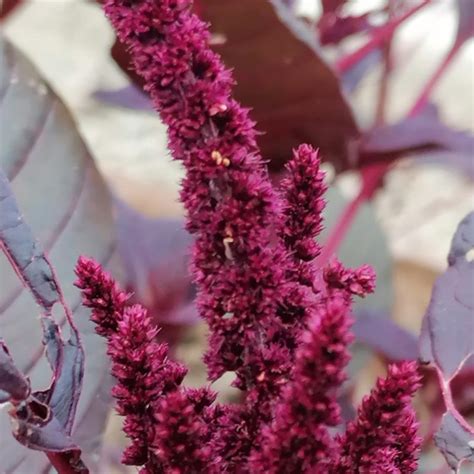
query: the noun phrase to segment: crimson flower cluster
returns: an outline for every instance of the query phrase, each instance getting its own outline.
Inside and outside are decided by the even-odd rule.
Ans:
[[[182,385],[185,367],[169,359],[166,346],[155,341],[157,331],[141,306],[127,304],[128,298],[106,272],[91,260],[81,257],[76,268],[77,282],[100,335],[106,337],[116,383],[113,391],[119,413],[125,417],[124,430],[132,442],[123,457],[124,463],[140,466],[142,473],[357,473],[409,473],[415,470],[419,444],[410,400],[419,383],[415,364],[405,363],[391,366],[387,378],[379,381],[344,434],[333,434],[342,428],[337,393],[345,378],[351,322],[350,309],[353,295],[363,296],[374,289],[374,276],[371,268],[347,269],[337,261],[322,269],[314,263],[321,250],[315,239],[321,230],[326,186],[316,150],[305,144],[295,150],[280,191],[273,188],[256,142],[256,131],[247,111],[231,98],[232,76],[209,46],[209,31],[193,12],[189,0],[106,0],[104,9],[119,37],[128,46],[137,72],[142,76],[154,104],[168,130],[171,155],[183,163],[186,173],[180,196],[187,212],[187,229],[196,237],[192,253],[192,270],[198,290],[197,308],[209,327],[209,347],[204,357],[210,382],[231,370],[235,375],[234,385],[242,391],[242,404],[226,405],[215,403],[215,394],[207,388],[191,390]]]

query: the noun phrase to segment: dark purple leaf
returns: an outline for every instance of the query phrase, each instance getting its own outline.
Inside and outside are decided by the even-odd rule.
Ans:
[[[13,420],[13,433],[16,439],[21,443],[31,449],[42,451],[52,451],[59,452],[72,450],[77,452],[78,448],[64,430],[60,423],[46,405],[33,398],[29,400],[14,406],[11,411]]]
[[[56,419],[59,421],[67,433],[70,434],[75,420],[76,407],[79,400],[79,394],[81,390],[82,381],[84,373],[84,359],[83,352],[79,337],[76,332],[72,332],[72,335],[63,347],[61,365],[61,369],[50,392],[48,399],[48,403],[52,410]]]
[[[21,215],[7,178],[0,168],[0,246],[9,260],[18,277],[30,291],[41,310],[40,315],[43,332],[43,341],[46,351],[46,355],[53,373],[51,387],[44,393],[46,401],[64,430],[69,434],[71,430],[82,386],[84,355],[77,330],[71,317],[69,309],[65,306],[59,285],[55,277],[53,268],[45,256],[39,244],[35,239],[31,230]],[[65,359],[65,345],[58,326],[51,316],[51,310],[54,304],[61,305],[70,331],[70,338],[67,343],[68,355]]]
[[[80,460],[80,451],[70,438],[62,423],[55,417],[53,412],[47,404],[43,403],[40,399],[45,397],[45,393],[31,394],[29,382],[16,367],[5,346],[2,342],[0,348],[0,390],[2,402],[10,401],[12,406],[9,412],[12,419],[13,436],[23,445],[31,449],[48,452],[58,452],[67,453],[66,457],[75,460],[78,469],[73,472],[88,472]]]
[[[341,76],[341,81],[344,88],[347,92],[351,92],[355,90],[361,81],[369,71],[376,67],[381,62],[383,55],[381,49],[375,49],[345,71]]]
[[[448,256],[448,264],[451,266],[455,265],[459,262],[463,262],[465,260],[468,253],[474,249],[474,216],[470,214],[461,221],[453,238]]]
[[[372,28],[372,26],[369,20],[369,13],[355,16],[353,15],[341,16],[330,13],[328,14],[323,14],[318,21],[317,25],[318,29],[320,43],[323,45],[336,44],[340,43],[344,39],[351,35],[364,32]]]
[[[456,131],[443,124],[438,115],[437,109],[434,105],[430,104],[420,113],[413,117],[406,118],[396,124],[379,127],[366,134],[362,139],[361,150],[366,154],[375,154],[379,155],[410,152],[418,150],[433,149],[443,149],[457,152],[472,157],[474,146],[474,136],[467,132]]]
[[[89,470],[84,464],[81,459],[81,451],[75,444],[70,437],[64,430],[62,425],[56,418],[48,406],[37,400],[34,395],[21,402],[12,402],[13,406],[10,412],[13,422],[13,435],[18,442],[32,450],[43,451],[56,469],[60,472],[71,474],[88,474]],[[15,470],[20,468],[15,465]]]
[[[466,461],[474,463],[474,435],[467,427],[452,415],[449,411],[443,415],[440,427],[434,437],[435,443],[440,450],[444,455],[450,467],[457,470],[460,466],[460,460]]]
[[[60,296],[51,266],[45,257],[39,245],[35,240],[30,228],[23,220],[19,210],[8,179],[0,168],[0,245],[20,280],[29,288],[38,305],[49,312],[54,304],[59,302]]]
[[[30,387],[28,381],[15,365],[11,357],[7,348],[0,339],[0,403],[3,403],[12,398],[18,400],[23,400],[27,398],[30,392]]]
[[[55,415],[55,410],[51,408],[51,404],[45,403],[50,398],[48,392],[55,390],[54,383],[48,391],[32,393],[28,379],[16,367],[5,345],[0,340],[0,399],[1,403],[10,402],[11,406],[9,412],[12,422],[12,434],[19,443],[33,450],[44,451],[55,467],[65,462],[68,468],[60,472],[80,474],[85,474],[89,472],[81,460],[81,451],[73,442],[69,435],[71,431]],[[74,408],[77,404],[71,403]],[[80,366],[82,372],[82,360]],[[80,392],[80,386],[76,389]],[[72,412],[69,408],[68,413]]]
[[[87,356],[84,371],[85,388],[79,401],[71,438],[92,456],[99,445],[108,405],[102,401],[109,390],[108,365],[103,341],[95,335],[86,310],[80,306],[80,294],[73,288],[75,262],[80,254],[85,253],[107,264],[114,254],[114,229],[108,192],[76,130],[70,115],[27,60],[6,41],[0,40],[0,126],[2,133],[2,145],[0,149],[0,165],[11,184],[16,203],[16,211],[7,192],[2,192],[1,239],[10,261],[0,252],[0,332],[19,371],[28,376],[41,402],[51,406],[56,421],[67,433],[71,427],[75,400],[82,369],[82,364],[77,336],[69,326],[64,301],[69,302]],[[44,455],[25,448],[12,438],[8,414],[3,410],[0,414],[0,455],[3,473],[42,472],[49,463]],[[41,319],[46,336],[47,358],[43,357],[43,332],[38,315],[42,315]],[[30,290],[26,289],[12,267],[12,263]],[[63,342],[61,334],[64,329],[68,340]],[[58,289],[60,280],[64,295]],[[49,368],[48,359],[54,369]]]
[[[474,36],[474,2],[471,0],[457,0],[458,12],[458,28],[456,38],[456,43],[462,43],[468,40]]]
[[[272,168],[278,168],[289,159],[291,150],[301,143],[310,143],[320,148],[323,157],[334,164],[338,170],[354,165],[355,157],[351,155],[351,144],[359,135],[350,107],[343,94],[337,76],[321,55],[314,37],[314,33],[301,23],[278,1],[256,0],[244,0],[236,2],[223,2],[219,0],[203,0],[200,4],[202,17],[210,22],[212,32],[226,39],[213,47],[223,58],[226,65],[233,68],[236,81],[235,96],[243,104],[252,108],[251,116],[265,134],[260,137],[259,142],[264,156],[271,160]]]
[[[471,179],[474,179],[474,150],[472,154],[459,153],[446,151],[438,151],[434,152],[422,153],[417,159],[417,163],[422,163],[433,164],[451,168],[457,171],[463,175]]]
[[[131,84],[123,88],[116,90],[106,91],[108,90],[99,90],[94,93],[95,98],[105,103],[113,106],[117,106],[135,110],[141,110],[149,112],[154,112],[150,99],[145,93],[134,84]]]
[[[118,245],[118,249],[123,261],[126,271],[128,287],[135,292],[137,299],[148,308],[158,325],[179,325],[196,323],[199,319],[194,303],[194,289],[192,285],[188,267],[189,263],[188,254],[192,240],[190,236],[184,229],[184,221],[180,219],[168,219],[164,218],[156,219],[147,218],[131,208],[116,198],[116,214]]]
[[[463,459],[471,455],[474,444],[474,430],[462,417],[454,405],[450,383],[474,353],[474,262],[472,258],[474,247],[474,211],[461,222],[453,238],[448,258],[449,268],[436,281],[429,306],[424,317],[420,341],[420,358],[424,362],[433,364],[438,375],[447,412],[436,438],[437,443],[452,468],[458,468]]]
[[[375,351],[381,354],[390,360],[395,361],[400,360],[417,359],[418,355],[418,351],[417,338],[412,334],[399,326],[386,315],[382,314],[377,314],[368,310],[359,310],[353,327],[353,331],[357,342],[365,344]]]
[[[461,223],[453,239],[449,257],[449,268],[436,281],[429,306],[424,319],[424,324],[420,338],[420,354],[423,361],[433,363],[438,367],[447,381],[453,378],[467,359],[474,354],[474,294],[472,287],[474,280],[474,261],[470,260],[469,253],[474,247],[474,233],[471,233],[474,228],[474,212],[468,215]]]

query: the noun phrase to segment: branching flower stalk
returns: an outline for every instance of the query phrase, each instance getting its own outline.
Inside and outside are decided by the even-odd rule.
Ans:
[[[399,375],[406,367],[392,368],[385,385],[381,382],[345,438],[334,438],[329,429],[340,422],[337,391],[344,380],[348,354],[351,298],[374,290],[374,273],[366,266],[350,271],[336,261],[323,270],[314,265],[321,248],[313,241],[321,229],[325,186],[316,151],[304,144],[295,151],[281,197],[272,187],[256,143],[256,131],[247,111],[231,98],[232,77],[209,47],[209,34],[206,27],[191,11],[188,0],[107,0],[104,8],[120,39],[128,46],[136,69],[168,129],[170,149],[174,158],[181,161],[186,171],[180,196],[187,213],[187,228],[195,237],[191,266],[198,289],[197,308],[210,328],[209,347],[204,357],[211,382],[228,370],[236,374],[234,385],[243,391],[242,405],[217,405],[214,394],[209,389],[189,390],[181,385],[186,369],[168,359],[166,346],[155,342],[156,331],[142,307],[128,305],[127,297],[97,264],[82,257],[76,270],[85,305],[91,307],[98,333],[106,337],[117,383],[113,391],[119,413],[125,417],[124,430],[132,443],[124,455],[124,462],[141,466],[141,473],[246,473],[268,471],[272,473],[329,472],[333,467],[348,473],[346,460],[364,448],[352,434],[384,419],[384,407],[379,407],[380,418],[364,418],[367,404],[377,405],[383,390],[400,400],[392,419],[409,421],[404,442],[417,437],[409,400],[417,385],[414,365],[412,377],[398,387]],[[399,454],[406,444],[388,441],[379,448],[397,459],[406,458],[407,474],[416,466],[417,448]],[[375,472],[386,459],[376,450],[369,472]],[[403,439],[398,424],[394,433],[384,432],[386,439]]]

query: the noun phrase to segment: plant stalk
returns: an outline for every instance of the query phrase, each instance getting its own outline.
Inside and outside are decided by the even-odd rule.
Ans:
[[[331,231],[323,250],[317,260],[318,266],[323,266],[327,264],[333,254],[335,254],[363,203],[372,198],[392,164],[393,160],[389,161],[368,164],[361,169],[362,183],[360,190],[353,200],[349,203],[342,213],[340,219]],[[435,71],[422,90],[422,91],[408,113],[407,117],[413,117],[420,113],[427,103],[434,89],[463,45],[463,41],[457,41],[453,45],[449,52]],[[408,14],[412,14],[430,2],[430,0],[426,0],[413,8],[404,15],[406,20]],[[400,25],[402,17],[394,22]],[[344,57],[340,62],[344,63]],[[371,51],[369,49],[364,55]],[[383,28],[387,29],[387,24]],[[359,53],[356,51],[353,55]],[[359,60],[364,56],[362,55]]]
[[[398,18],[388,22],[384,25],[374,31],[370,40],[364,45],[355,51],[339,59],[334,66],[338,74],[342,74],[359,62],[372,51],[380,47],[385,42],[391,38],[398,26],[422,8],[429,4],[432,0],[423,0],[422,2],[408,10]]]
[[[455,42],[449,52],[428,81],[422,90],[422,91],[415,103],[410,110],[408,114],[409,118],[410,117],[416,116],[426,105],[431,94],[441,78],[444,74],[461,48],[463,42]]]
[[[53,467],[55,468],[58,474],[89,474],[89,469],[85,466],[80,458],[77,460],[75,454],[70,451],[59,452],[48,451],[46,454]]]
[[[367,166],[361,170],[362,180],[362,184],[358,193],[352,201],[348,203],[337,223],[331,230],[330,234],[322,250],[321,254],[317,257],[316,264],[321,267],[327,264],[330,259],[337,251],[356,215],[362,204],[373,197],[389,167],[391,163],[382,162],[378,162]]]

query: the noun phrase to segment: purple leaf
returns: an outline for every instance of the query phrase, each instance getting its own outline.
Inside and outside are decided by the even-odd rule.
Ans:
[[[376,314],[368,310],[362,310],[357,312],[357,316],[353,327],[353,331],[357,342],[363,343],[392,361],[403,360],[415,360],[418,356],[418,351],[417,340],[415,336],[399,326],[386,315]]]
[[[78,404],[72,437],[81,448],[92,456],[99,445],[108,407],[105,401],[109,386],[108,365],[103,341],[95,335],[86,310],[80,306],[80,296],[73,286],[75,262],[80,254],[87,253],[105,264],[110,261],[114,253],[114,229],[108,192],[76,130],[70,115],[27,60],[5,40],[0,40],[0,121],[2,132],[2,145],[0,149],[0,162],[3,171],[10,182],[12,193],[6,189],[6,180],[2,179],[0,220],[1,240],[8,259],[0,252],[0,332],[19,371],[31,380],[38,402],[49,406],[57,423],[66,435],[71,430],[82,370],[82,354],[77,334],[71,326],[65,301],[69,301],[84,349],[88,355],[84,368],[85,387]],[[44,455],[22,447],[12,436],[8,413],[4,409],[0,414],[0,458],[5,473],[42,472],[49,463]],[[47,359],[43,357],[43,338],[47,348]],[[64,329],[69,338],[65,342],[61,334]],[[58,289],[60,280],[64,294]],[[51,388],[44,384],[52,380]]]
[[[424,153],[417,158],[417,163],[423,163],[447,166],[457,171],[463,175],[471,179],[474,179],[474,153],[472,154],[459,153],[446,151],[442,151],[440,152],[432,152]]]
[[[381,49],[375,49],[366,56],[342,73],[341,77],[342,85],[347,92],[353,92],[368,72],[374,68],[381,62],[383,55]]]
[[[40,316],[43,330],[43,342],[53,375],[52,385],[46,392],[49,406],[65,431],[70,434],[82,386],[84,355],[77,330],[72,320],[69,309],[64,305],[61,291],[54,275],[54,271],[28,226],[24,221],[17,206],[16,200],[12,193],[10,184],[0,168],[0,236],[0,245],[20,279],[31,292],[39,306],[43,309]],[[57,303],[63,306],[65,318],[70,328],[70,338],[66,346],[62,339],[59,328],[51,316],[51,308]]]
[[[43,342],[53,375],[51,387],[44,394],[49,406],[65,431],[69,434],[73,423],[78,400],[81,392],[84,360],[84,355],[77,331],[68,308],[65,306],[59,285],[55,278],[54,271],[28,226],[21,215],[9,183],[1,168],[0,171],[0,246],[9,260],[18,277],[31,292],[37,303],[42,309],[40,315],[43,332]],[[62,338],[58,327],[51,315],[51,309],[56,302],[63,307],[65,319],[70,329],[70,339],[67,344],[69,356],[67,360],[74,360],[73,364],[64,364],[64,352],[65,344]],[[67,379],[69,383],[62,387],[56,385],[57,381],[63,381]]]
[[[465,427],[452,413],[448,411],[443,415],[440,427],[434,437],[435,443],[445,457],[447,462],[451,468],[458,470],[460,466],[460,460],[474,463],[474,434]]]
[[[60,296],[51,266],[45,257],[41,248],[34,238],[30,228],[24,221],[19,211],[8,180],[0,168],[0,246],[9,260],[17,275],[30,290],[39,306],[43,307],[45,311],[50,311],[53,305],[59,301]]]
[[[474,274],[474,262],[471,257],[474,247],[474,212],[470,212],[461,222],[453,238],[448,258],[449,268],[436,281],[429,306],[424,317],[420,341],[420,357],[422,361],[433,364],[438,375],[447,412],[444,417],[442,425],[436,437],[436,442],[452,468],[457,469],[463,460],[472,455],[474,440],[474,430],[462,417],[453,404],[450,383],[474,353],[474,294],[473,290]]]
[[[42,451],[52,451],[56,452],[71,451],[78,451],[77,447],[68,435],[64,430],[60,423],[46,405],[32,397],[11,410],[13,421],[13,433],[16,439],[21,443],[31,449]]]
[[[167,324],[176,325],[196,323],[199,319],[194,303],[194,289],[192,285],[188,267],[188,254],[192,240],[190,236],[184,229],[184,221],[179,219],[153,219],[145,217],[116,198],[116,214],[118,245],[118,249],[123,261],[126,271],[128,287],[134,291],[138,300],[148,308],[154,318],[156,323],[160,325]]]
[[[11,398],[18,400],[26,399],[29,396],[30,390],[29,382],[17,368],[14,363],[5,344],[0,339],[0,403],[3,403],[7,401]]]
[[[354,164],[355,157],[351,155],[351,144],[359,135],[351,109],[344,96],[337,76],[321,55],[313,33],[302,23],[296,21],[294,17],[279,1],[255,0],[243,0],[236,2],[223,2],[219,0],[203,0],[200,4],[202,16],[211,23],[211,31],[227,39],[213,48],[222,56],[226,65],[233,68],[236,81],[235,94],[237,100],[252,108],[251,117],[258,123],[259,129],[265,132],[259,140],[263,155],[271,160],[271,166],[278,167],[288,160],[292,149],[301,143],[309,143],[319,147],[324,158],[333,163],[338,170],[350,167]]]
[[[474,247],[474,212],[467,215],[460,224],[454,237],[449,255],[449,268],[437,280],[434,287],[430,303],[424,318],[424,324],[420,338],[420,355],[423,361],[433,363],[438,367],[447,381],[451,380],[470,356],[474,354],[474,294],[472,290],[472,286],[474,279],[474,261],[469,260],[469,253]]]
[[[366,134],[362,141],[361,148],[364,153],[380,155],[387,154],[396,154],[428,149],[445,149],[469,156],[471,160],[474,147],[474,138],[470,133],[453,130],[441,122],[436,106],[430,104],[421,112],[415,116],[406,118],[396,124],[379,127]]]
[[[63,347],[61,366],[61,370],[48,394],[48,403],[52,410],[55,416],[69,435],[71,433],[82,383],[84,368],[84,357],[82,347],[77,332],[72,332],[71,338],[67,341]]]
[[[474,247],[474,217],[472,213],[461,221],[453,238],[448,256],[448,264],[451,266],[461,263],[465,260],[467,255]]]
[[[458,28],[456,38],[456,43],[462,43],[468,40],[474,36],[474,2],[471,0],[457,0],[458,12]]]
[[[13,403],[13,407],[10,411],[10,415],[14,421],[13,426],[13,435],[18,442],[32,450],[40,451],[44,451],[53,465],[58,471],[60,466],[63,468],[60,472],[79,474],[87,474],[90,472],[81,460],[81,452],[69,436],[64,430],[62,426],[48,406],[35,399],[33,395],[20,403]]]
[[[106,91],[108,90],[98,90],[93,94],[95,98],[109,105],[121,107],[136,110],[141,110],[149,112],[154,112],[150,99],[145,93],[134,84],[131,84],[123,88],[116,90]]]
[[[2,403],[11,402],[11,407],[9,414],[12,420],[12,434],[19,443],[31,449],[45,452],[56,468],[60,462],[69,464],[68,469],[64,471],[79,474],[87,474],[88,470],[82,462],[80,449],[74,444],[64,423],[57,418],[50,405],[44,403],[48,398],[48,391],[31,394],[29,381],[16,367],[5,345],[0,341],[0,399]]]
[[[320,18],[317,25],[319,34],[320,43],[323,45],[337,44],[349,36],[369,30],[373,27],[369,19],[369,13],[355,16],[353,15],[339,15],[330,13],[328,14],[323,14]]]

